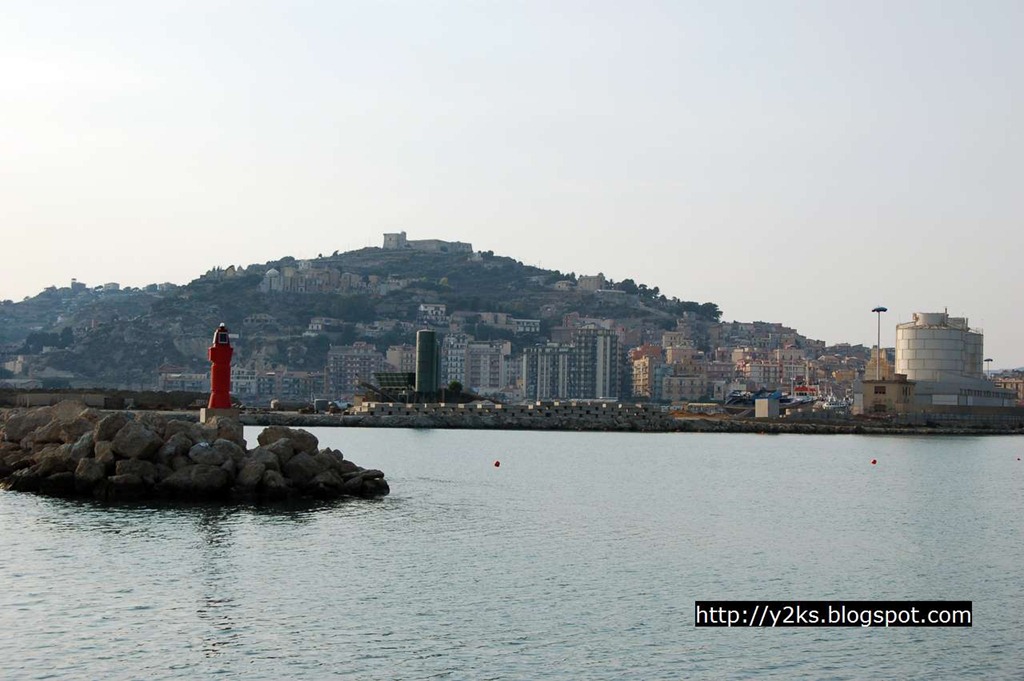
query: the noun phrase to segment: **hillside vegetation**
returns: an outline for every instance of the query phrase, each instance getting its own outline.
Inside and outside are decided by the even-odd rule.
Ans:
[[[184,286],[158,292],[152,287],[111,292],[52,288],[20,303],[0,303],[0,339],[7,355],[27,355],[32,374],[47,377],[49,383],[143,388],[153,384],[162,365],[203,372],[208,367],[205,349],[216,326],[222,322],[239,335],[236,345],[236,362],[288,367],[293,370],[322,370],[330,345],[364,340],[384,351],[389,345],[414,342],[408,325],[416,323],[420,303],[440,303],[452,311],[507,313],[518,318],[542,320],[541,335],[512,337],[501,330],[479,325],[475,330],[483,339],[507,337],[517,346],[543,341],[551,328],[560,325],[564,314],[572,313],[668,330],[683,313],[692,313],[709,322],[717,321],[721,314],[716,304],[666,298],[657,287],[626,280],[606,285],[624,294],[604,295],[576,290],[554,290],[556,281],[575,281],[576,274],[542,269],[487,252],[476,255],[387,250],[368,248],[315,259],[308,264],[315,269],[329,268],[352,275],[402,281],[403,287],[382,294],[363,290],[309,293],[262,292],[259,285],[268,270],[298,266],[291,257],[240,270],[215,270]],[[343,323],[328,334],[306,334],[311,318],[330,317]],[[365,328],[382,319],[406,323],[406,327],[370,331]],[[270,321],[245,324],[254,315],[269,315]]]

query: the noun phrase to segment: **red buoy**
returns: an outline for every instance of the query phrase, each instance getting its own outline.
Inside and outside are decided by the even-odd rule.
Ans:
[[[499,468],[501,464],[499,460],[495,460],[493,465],[497,468],[498,466]]]
[[[876,459],[872,459],[870,463],[873,465],[875,465],[877,464],[877,460]]]
[[[226,325],[222,323],[215,332],[213,338],[213,343],[208,350],[208,358],[211,363],[211,392],[208,405],[208,409],[231,409],[230,384],[230,364],[233,352],[229,338],[229,333]]]

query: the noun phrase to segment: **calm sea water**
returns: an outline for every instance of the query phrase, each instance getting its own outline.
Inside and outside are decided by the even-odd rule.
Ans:
[[[322,444],[339,448],[360,465],[384,469],[394,492],[388,498],[290,510],[203,507],[109,507],[0,492],[0,676],[6,679],[322,679],[683,679],[690,678],[851,679],[1021,678],[1024,668],[1024,522],[1024,439],[1003,437],[961,438],[575,433],[314,429]],[[974,601],[974,627],[967,629],[695,629],[695,599],[961,599]]]

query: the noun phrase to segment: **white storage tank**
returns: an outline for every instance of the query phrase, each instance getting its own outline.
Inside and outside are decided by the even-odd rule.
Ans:
[[[979,331],[970,329],[966,318],[951,318],[945,313],[914,313],[912,322],[897,325],[896,342],[896,373],[906,374],[908,379],[914,381],[940,381],[942,375],[983,377],[983,334]]]

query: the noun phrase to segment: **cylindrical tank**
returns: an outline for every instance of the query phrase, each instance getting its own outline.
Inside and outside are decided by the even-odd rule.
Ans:
[[[416,336],[416,360],[415,389],[418,394],[431,394],[436,392],[438,388],[439,372],[439,354],[435,332],[428,330],[419,330]]]
[[[981,376],[983,364],[983,335],[970,330],[965,320],[952,320],[944,313],[916,313],[912,322],[898,325],[896,333],[896,373],[905,374],[910,381],[941,381],[943,376]]]

